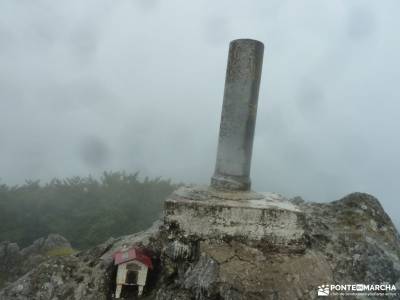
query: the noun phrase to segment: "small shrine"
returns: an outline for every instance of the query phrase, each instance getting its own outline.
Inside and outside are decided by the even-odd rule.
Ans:
[[[124,286],[137,286],[138,290],[138,296],[142,295],[144,287],[146,284],[148,270],[153,268],[151,257],[147,255],[144,250],[136,247],[130,248],[124,248],[114,254],[114,263],[117,267],[116,285],[115,298],[120,298],[122,290]]]

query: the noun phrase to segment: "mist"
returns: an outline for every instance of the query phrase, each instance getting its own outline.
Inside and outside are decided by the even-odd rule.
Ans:
[[[299,195],[309,201],[333,201],[353,191],[367,192],[377,197],[399,228],[400,222],[399,192],[400,144],[398,136],[400,106],[398,84],[400,77],[400,40],[398,36],[400,3],[396,1],[241,1],[191,1],[165,0],[97,1],[4,0],[0,5],[0,183],[19,184],[30,178],[45,181],[52,178],[92,174],[96,176],[104,170],[122,170],[147,176],[169,178],[176,182],[208,184],[214,167],[229,41],[238,38],[255,38],[266,44],[252,163],[253,190],[278,192],[288,197]]]

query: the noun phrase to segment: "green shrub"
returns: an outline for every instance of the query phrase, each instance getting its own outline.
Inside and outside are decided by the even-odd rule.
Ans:
[[[35,239],[46,236],[50,233],[59,233],[68,239],[74,248],[81,249],[93,246],[106,240],[111,236],[115,237],[132,233],[143,230],[150,226],[161,214],[164,200],[177,186],[169,181],[158,178],[152,179],[147,178],[140,180],[138,174],[127,174],[123,172],[104,172],[100,179],[95,179],[91,176],[67,178],[62,180],[56,179],[42,185],[37,181],[27,181],[24,185],[14,186],[0,185],[0,240],[7,240],[17,242],[22,248],[32,243]]]
[[[52,257],[67,256],[71,255],[77,252],[77,251],[72,248],[66,247],[58,247],[60,248],[56,248],[49,250],[46,254],[46,255]]]

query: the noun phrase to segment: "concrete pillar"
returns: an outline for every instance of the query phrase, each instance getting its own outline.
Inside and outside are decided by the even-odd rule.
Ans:
[[[218,189],[231,190],[249,190],[251,185],[250,171],[253,141],[256,120],[257,106],[263,59],[264,44],[258,41],[249,39],[239,39],[231,42],[230,44],[222,111],[215,171],[211,181],[211,186]]]

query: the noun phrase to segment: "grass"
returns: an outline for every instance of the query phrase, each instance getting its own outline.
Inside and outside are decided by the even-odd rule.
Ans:
[[[48,256],[53,257],[68,256],[73,254],[77,252],[77,251],[72,248],[66,247],[58,247],[60,248],[55,248],[50,250],[45,254]]]

